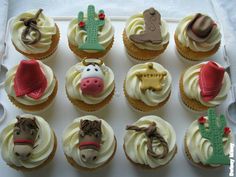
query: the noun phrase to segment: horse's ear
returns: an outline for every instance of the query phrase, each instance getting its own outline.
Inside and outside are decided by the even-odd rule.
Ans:
[[[98,124],[100,129],[101,129],[101,125],[102,123],[100,119],[98,122]]]
[[[22,118],[19,116],[20,115],[16,116],[17,121],[18,121]]]

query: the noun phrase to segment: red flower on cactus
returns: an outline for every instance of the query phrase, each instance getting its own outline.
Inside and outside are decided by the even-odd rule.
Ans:
[[[105,18],[105,14],[104,13],[100,13],[98,16],[100,20],[104,20]]]
[[[203,116],[199,118],[198,121],[200,124],[204,124],[206,121],[206,120]]]
[[[85,26],[85,23],[82,21],[79,22],[79,27],[82,28]]]
[[[224,134],[227,135],[231,132],[231,129],[229,127],[225,127],[224,130]]]

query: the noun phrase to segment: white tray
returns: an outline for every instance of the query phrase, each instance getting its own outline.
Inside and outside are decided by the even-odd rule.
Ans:
[[[116,87],[116,92],[110,104],[101,111],[93,114],[104,119],[113,127],[118,143],[117,151],[113,160],[110,164],[105,167],[94,172],[85,172],[79,171],[70,166],[64,157],[61,140],[63,130],[73,119],[86,114],[77,111],[68,100],[66,96],[64,87],[65,81],[65,73],[70,67],[78,62],[77,58],[73,54],[70,50],[67,43],[67,27],[72,17],[54,17],[55,20],[59,27],[61,35],[59,46],[53,59],[46,63],[53,69],[59,81],[59,90],[53,107],[40,115],[46,119],[55,130],[58,140],[58,146],[56,154],[52,162],[43,168],[27,174],[34,177],[50,176],[55,177],[64,176],[68,177],[77,176],[93,177],[94,176],[112,176],[121,177],[153,176],[177,177],[186,176],[190,177],[209,176],[213,176],[217,177],[228,176],[229,171],[228,167],[212,170],[199,169],[191,166],[186,160],[182,150],[182,146],[185,130],[197,116],[183,108],[180,103],[178,97],[179,90],[178,83],[180,72],[190,65],[184,64],[179,60],[175,51],[175,46],[173,36],[178,20],[172,19],[166,19],[169,24],[170,38],[170,42],[168,48],[158,61],[161,64],[169,70],[173,78],[172,89],[172,93],[169,101],[164,107],[157,111],[152,113],[161,117],[171,123],[176,131],[177,137],[178,153],[170,164],[158,170],[145,170],[131,164],[126,158],[122,147],[126,124],[131,124],[146,114],[141,113],[134,111],[127,105],[126,100],[123,94],[123,81],[128,70],[133,64],[127,57],[122,40],[122,34],[124,27],[126,18],[111,17],[115,30],[115,41],[111,50],[105,59],[105,63],[114,70]],[[7,48],[4,59],[4,65],[10,68],[20,62],[24,57],[16,51],[11,42],[9,31],[7,29],[7,39],[6,44]],[[7,111],[7,118],[0,126],[0,131],[6,126],[8,121],[15,118],[17,114],[22,114],[22,111],[18,109],[10,103],[5,92],[2,87],[0,97],[0,99]],[[4,176],[22,176],[22,173],[14,170],[7,166],[4,161],[0,157],[0,174],[4,174]],[[228,64],[223,59],[223,46],[213,58],[225,66]],[[230,99],[230,95],[223,105],[217,108],[218,111],[224,113],[226,107]]]

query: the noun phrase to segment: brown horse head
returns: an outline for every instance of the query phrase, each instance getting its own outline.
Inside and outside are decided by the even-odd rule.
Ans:
[[[97,158],[98,152],[100,148],[101,140],[102,136],[101,125],[101,121],[99,121],[81,120],[80,123],[79,140],[79,144],[78,144],[80,151],[80,155],[81,159],[85,162],[91,162],[96,160]]]
[[[16,156],[22,160],[26,160],[31,154],[32,151],[34,147],[35,140],[37,137],[38,131],[38,127],[36,123],[35,117],[31,118],[26,118],[18,116],[17,117],[17,121],[14,127],[13,137],[14,145],[14,149],[13,149]]]

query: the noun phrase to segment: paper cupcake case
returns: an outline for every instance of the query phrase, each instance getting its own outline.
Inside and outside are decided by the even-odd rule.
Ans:
[[[137,169],[139,174],[144,176],[151,173],[154,175],[158,173],[164,173],[166,177],[179,176],[194,176],[198,175],[198,171],[192,169],[184,158],[185,154],[179,150],[176,156],[167,167],[157,170],[149,171],[143,170],[138,167],[131,167],[130,163],[126,158],[123,149],[123,142],[125,127],[141,117],[141,113],[135,112],[125,103],[126,99],[123,93],[123,82],[127,72],[134,64],[129,61],[123,44],[122,35],[125,23],[128,17],[118,17],[112,16],[111,19],[115,30],[114,37],[114,42],[112,48],[104,61],[113,71],[115,76],[116,92],[120,94],[119,96],[114,95],[110,103],[103,109],[97,113],[93,113],[98,117],[101,117],[109,123],[114,130],[117,140],[117,151],[114,158],[108,166],[95,171],[97,175],[103,175],[107,173],[118,175],[118,172],[123,175],[127,174],[131,177],[137,176]],[[58,90],[54,105],[42,114],[46,121],[52,126],[56,133],[58,140],[61,139],[63,129],[76,117],[82,116],[75,109],[66,96],[65,87],[65,77],[66,71],[78,61],[68,46],[67,35],[67,28],[70,22],[73,17],[58,17],[53,17],[59,28],[61,37],[55,57],[47,63],[51,67],[58,79]],[[188,67],[180,62],[175,51],[174,34],[179,19],[165,19],[168,23],[170,35],[169,45],[162,56],[156,61],[164,66],[170,73],[172,77],[172,89],[170,98],[167,104],[154,113],[168,121],[174,128],[176,132],[177,138],[176,142],[178,147],[183,147],[184,134],[186,129],[195,118],[195,114],[185,110],[179,101],[179,82],[180,74]],[[55,176],[59,176],[61,169],[69,177],[74,175],[71,167],[67,164],[66,159],[62,150],[62,142],[58,141],[57,147],[60,147],[51,163],[47,167],[35,172],[35,174],[48,174],[48,169]],[[9,25],[13,19],[9,19],[6,35],[6,43],[5,58],[2,63],[9,69],[18,63],[23,59],[27,59],[24,56],[17,52],[11,42],[9,31]],[[0,129],[3,129],[9,120],[13,119],[16,115],[23,114],[20,110],[13,106],[3,89],[0,98],[7,111],[7,116]],[[223,39],[219,51],[211,58],[224,66],[228,65],[223,56],[224,44]],[[217,108],[217,112],[224,114],[227,106],[232,98],[228,97],[226,101]],[[1,168],[1,173],[13,175],[15,173],[6,166],[5,162],[1,160],[0,165],[5,168]],[[216,176],[228,176],[228,168],[224,168],[219,174],[218,171],[210,171]],[[178,170],[184,166],[185,170]]]

